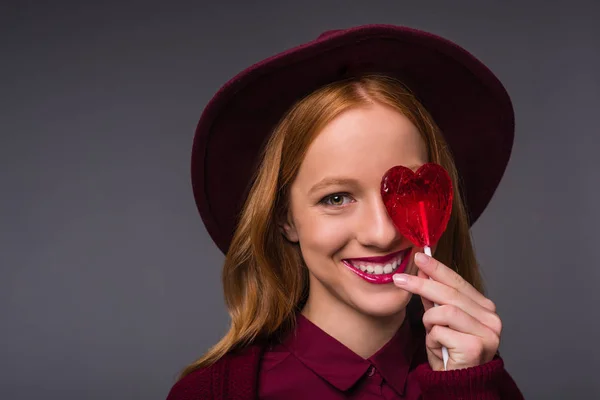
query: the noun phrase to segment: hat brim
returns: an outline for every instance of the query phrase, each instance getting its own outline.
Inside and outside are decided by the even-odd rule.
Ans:
[[[395,77],[408,86],[431,114],[443,133],[453,155],[461,179],[460,183],[471,225],[477,220],[490,201],[504,173],[511,154],[514,137],[514,114],[511,100],[502,84],[487,67],[464,49],[445,39],[429,33],[409,28],[385,25],[370,25],[330,33],[323,37],[273,56],[246,69],[229,81],[219,90],[206,107],[197,126],[193,143],[191,169],[193,191],[197,206],[208,232],[221,251],[227,252],[264,143],[285,112],[297,101],[322,86],[349,76],[379,73]]]

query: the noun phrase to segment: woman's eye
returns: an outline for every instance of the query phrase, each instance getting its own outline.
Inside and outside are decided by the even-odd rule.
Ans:
[[[350,196],[346,194],[341,193],[337,193],[335,194],[329,195],[325,197],[321,200],[321,203],[329,206],[340,207],[338,206],[343,206],[349,203],[351,200]]]

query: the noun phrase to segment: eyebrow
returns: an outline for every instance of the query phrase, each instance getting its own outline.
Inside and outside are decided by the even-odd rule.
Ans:
[[[360,186],[357,180],[352,178],[346,177],[328,177],[323,179],[316,184],[309,190],[308,194],[310,195],[329,186],[341,186],[345,185],[358,187],[356,186]],[[420,168],[423,164],[413,164],[406,167],[414,171]]]
[[[352,178],[340,177],[329,177],[323,179],[314,185],[309,191],[309,196],[314,193],[329,186],[339,185],[337,186],[347,185],[358,186],[358,181]]]

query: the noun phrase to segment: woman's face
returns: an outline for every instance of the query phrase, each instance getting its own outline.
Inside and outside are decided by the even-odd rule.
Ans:
[[[335,312],[357,312],[371,316],[392,316],[402,311],[410,299],[410,294],[394,285],[390,276],[398,272],[413,273],[415,268],[411,258],[412,244],[398,233],[387,213],[380,194],[380,185],[384,173],[393,166],[400,165],[415,169],[428,161],[426,147],[416,127],[403,115],[391,108],[379,104],[348,110],[329,123],[319,134],[309,148],[296,179],[291,186],[288,222],[284,226],[287,238],[298,243],[310,275],[309,305]]]

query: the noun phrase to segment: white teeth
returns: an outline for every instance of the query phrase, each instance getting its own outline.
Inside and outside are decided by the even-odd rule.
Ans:
[[[358,263],[354,264],[354,266],[364,272],[371,274],[389,274],[393,272],[402,262],[402,258],[398,257],[393,261],[386,264],[379,264],[363,262],[364,263]]]

